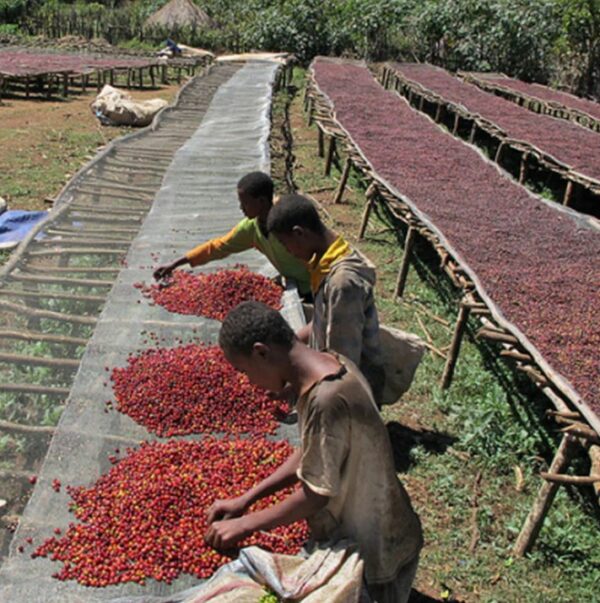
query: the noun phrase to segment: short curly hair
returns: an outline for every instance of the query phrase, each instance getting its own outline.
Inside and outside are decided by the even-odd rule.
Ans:
[[[315,206],[310,200],[303,196],[298,194],[289,194],[287,195],[282,195],[279,201],[273,205],[269,212],[267,220],[267,231],[276,234],[289,234],[296,225],[316,233],[322,233],[325,227],[322,222]]]
[[[229,352],[250,356],[255,343],[274,344],[280,345],[287,349],[291,348],[295,338],[294,331],[279,312],[262,303],[255,301],[247,301],[241,303],[229,312],[222,324],[219,334],[219,344],[222,349]]]
[[[243,191],[251,197],[255,199],[264,198],[271,202],[273,201],[274,185],[273,181],[269,175],[263,172],[256,171],[247,174],[240,179],[237,184],[238,190]]]

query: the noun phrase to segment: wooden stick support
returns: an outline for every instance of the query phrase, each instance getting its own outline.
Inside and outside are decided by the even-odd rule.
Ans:
[[[517,364],[516,368],[521,371],[527,374],[534,383],[540,387],[545,387],[549,385],[549,381],[541,372],[537,370],[532,366],[528,365]]]
[[[600,483],[600,474],[596,475],[582,476],[577,476],[562,474],[554,474],[546,472],[541,472],[540,475],[545,481],[559,484],[572,485],[592,485],[596,483]]]
[[[391,85],[392,77],[393,77],[392,70],[388,68],[387,67],[384,71],[384,86],[386,89],[390,89]]]
[[[567,433],[587,440],[590,444],[600,445],[600,436],[593,430],[586,425],[580,422],[575,422],[570,424],[566,427],[561,430],[563,433]],[[561,417],[554,417],[559,420]],[[561,421],[557,420],[557,422],[561,423]],[[570,421],[567,418],[566,421]]]
[[[563,205],[567,207],[570,206],[571,199],[572,195],[573,185],[573,181],[569,179],[566,185],[563,200]]]
[[[358,238],[363,239],[368,223],[375,197],[375,188],[372,183],[366,191],[367,202],[363,214],[359,231]]]
[[[555,482],[546,481],[541,487],[531,510],[525,522],[513,549],[514,556],[521,557],[529,551],[535,542],[558,489],[559,484]],[[574,451],[574,442],[571,435],[565,435],[562,440],[550,467],[548,473],[553,474],[563,473],[568,466]]]
[[[69,394],[71,388],[47,386],[37,384],[21,383],[0,383],[0,391],[8,392],[36,394],[59,395],[65,397]]]
[[[515,345],[518,344],[518,339],[514,336],[508,333],[504,333],[495,331],[485,327],[478,330],[476,337],[477,338],[485,337],[484,338]]]
[[[500,350],[500,356],[504,357],[508,357],[521,362],[526,362],[530,363],[533,362],[533,358],[529,355],[523,353],[516,350],[505,350]]]
[[[404,251],[401,264],[399,269],[395,292],[395,297],[402,297],[404,293],[412,251],[415,239],[417,233],[415,228],[413,226],[409,226],[406,234],[404,246]]]
[[[308,100],[307,109],[307,126],[309,127],[312,125],[313,121],[314,106],[314,102],[313,98],[309,96]]]
[[[46,434],[53,434],[56,430],[56,428],[52,426],[48,426],[26,425],[3,420],[0,420],[0,429],[10,431],[14,431],[23,433]]]
[[[456,113],[454,117],[454,121],[452,133],[454,134],[452,135],[456,135],[457,131],[458,131],[459,121],[460,118],[458,113]]]
[[[25,315],[37,318],[46,318],[66,322],[72,322],[85,325],[95,325],[97,321],[95,317],[69,314],[46,310],[35,309],[21,304],[17,304],[2,300],[0,300],[0,308],[16,313],[19,315]]]
[[[600,446],[596,445],[589,446],[588,452],[591,462],[590,475],[600,475]],[[600,505],[600,483],[596,482],[593,485],[596,496],[598,502]]]
[[[319,124],[317,124],[318,140],[318,156],[322,158],[325,156],[325,151],[324,132],[322,128]]]
[[[452,381],[453,376],[461,345],[462,339],[467,323],[470,311],[469,306],[461,303],[450,348],[448,352],[446,364],[441,379],[441,389],[448,389]]]
[[[335,194],[333,201],[334,204],[340,203],[342,199],[343,195],[349,176],[352,165],[352,161],[351,157],[347,157],[338,187]]]
[[[500,142],[495,155],[494,161],[497,163],[500,161],[504,147],[504,142]]]
[[[39,307],[39,303],[35,303],[35,300],[47,300],[48,296],[47,292],[36,290],[29,291],[25,290],[18,290],[4,289],[0,288],[0,297],[17,298],[26,300],[34,300],[33,306]],[[107,300],[104,296],[86,295],[80,295],[64,293],[53,293],[52,296],[55,299],[60,299],[70,301],[78,301],[94,303],[103,303]]]
[[[521,158],[519,174],[519,181],[518,179],[519,184],[523,184],[527,176],[527,170],[528,152],[527,154],[526,152],[522,154]]]
[[[581,413],[574,411],[561,411],[548,409],[545,414],[550,417],[556,417],[568,419],[573,420],[577,420],[581,418]]]
[[[474,141],[477,127],[477,123],[474,121],[473,120],[469,137],[469,143],[473,143]]]
[[[0,362],[16,363],[54,368],[67,368],[76,369],[80,366],[80,361],[76,359],[66,358],[37,357],[17,354],[0,352]]]
[[[336,139],[334,135],[329,136],[329,144],[327,152],[325,167],[324,174],[325,176],[329,176],[331,172],[331,168],[336,148]]]
[[[14,339],[35,342],[44,341],[61,344],[83,346],[87,344],[88,339],[62,335],[48,334],[40,332],[21,331],[0,329],[0,338]]]

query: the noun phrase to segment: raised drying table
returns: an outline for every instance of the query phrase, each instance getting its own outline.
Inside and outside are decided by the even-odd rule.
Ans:
[[[535,114],[504,99],[484,91],[455,77],[441,68],[429,64],[393,63],[385,66],[382,73],[382,82],[385,87],[394,89],[420,110],[429,112],[436,122],[452,121],[449,127],[455,135],[466,125],[469,131],[468,138],[469,142],[477,141],[479,133],[484,133],[495,145],[494,161],[502,164],[511,159],[511,153],[515,155],[520,163],[518,181],[524,184],[529,168],[536,166],[563,183],[562,203],[598,217],[600,212],[600,139],[595,132],[571,122],[545,115]]]
[[[565,449],[577,440],[596,453],[594,446],[600,442],[600,398],[598,388],[600,364],[597,296],[600,278],[596,259],[600,253],[600,228],[597,221],[538,197],[517,184],[477,150],[455,139],[398,95],[379,86],[363,63],[319,58],[312,63],[306,100],[309,116],[330,139],[327,159],[330,164],[336,139],[345,145],[349,158],[335,199],[339,199],[349,164],[354,164],[368,181],[367,202],[359,235],[363,236],[373,204],[383,201],[408,227],[403,260],[399,273],[397,294],[402,296],[414,237],[420,234],[434,246],[447,273],[464,294],[441,385],[449,386],[468,314],[477,314],[483,323],[478,335],[502,344],[502,355],[508,357],[540,387],[554,405],[557,420],[568,423],[563,445],[559,450],[562,466],[554,465],[551,473],[557,473],[566,467]],[[518,546],[522,553],[532,540],[531,533]],[[535,525],[543,518],[543,512],[531,519]],[[555,491],[555,482],[549,482],[551,491]],[[596,463],[591,472],[600,472]]]

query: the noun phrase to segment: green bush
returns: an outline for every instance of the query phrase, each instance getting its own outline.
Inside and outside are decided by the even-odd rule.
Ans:
[[[280,50],[292,52],[305,64],[318,54],[353,56],[373,60],[397,59],[430,61],[451,69],[502,71],[519,78],[544,82],[553,81],[587,94],[600,93],[600,0],[414,0],[204,0],[198,2],[217,25],[210,28],[185,28],[173,32],[165,29],[143,30],[144,21],[153,12],[165,4],[167,0],[141,0],[125,3],[108,0],[87,2],[0,0],[0,14],[4,23],[17,22],[27,27],[29,33],[57,37],[67,34],[104,37],[113,43],[135,40],[160,44],[168,37],[183,43],[219,51]]]
[[[27,0],[0,0],[0,20],[2,25],[4,25],[17,22],[25,13],[27,5]]]
[[[16,24],[10,23],[0,23],[0,36],[7,35],[18,35],[20,31],[20,27]]]

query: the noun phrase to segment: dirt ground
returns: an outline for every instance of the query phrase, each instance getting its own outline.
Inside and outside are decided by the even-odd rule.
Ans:
[[[31,210],[48,209],[52,204],[48,201],[57,195],[68,180],[77,170],[94,156],[98,149],[113,139],[129,132],[130,128],[101,126],[90,110],[90,104],[97,94],[93,91],[83,95],[73,96],[65,100],[16,97],[3,98],[0,107],[0,195],[9,203],[9,209],[24,209]],[[160,98],[173,101],[180,86],[176,84],[160,88],[131,92],[134,99],[141,100]]]

